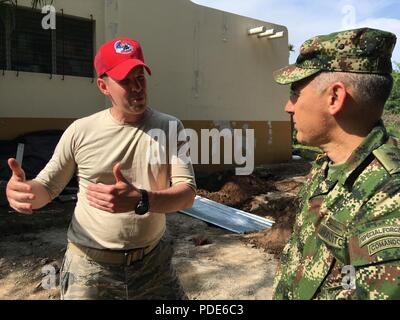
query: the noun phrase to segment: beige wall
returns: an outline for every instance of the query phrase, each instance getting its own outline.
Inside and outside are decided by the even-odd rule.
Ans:
[[[258,165],[266,163],[278,163],[291,158],[291,148],[287,147],[291,145],[291,126],[290,122],[282,121],[222,121],[218,122],[214,121],[184,121],[184,126],[195,130],[200,138],[201,136],[201,129],[207,129],[218,128],[219,130],[228,129],[241,129],[244,136],[246,129],[254,130],[255,143],[255,151],[254,153],[255,165]],[[220,170],[223,166],[219,165],[212,165],[211,159],[207,165],[195,165],[196,168],[204,170]],[[220,146],[221,164],[224,154],[224,143],[222,138]],[[242,151],[243,156],[247,156],[249,153],[244,150]],[[200,158],[201,152],[199,143],[198,154]],[[209,148],[211,151],[211,141],[210,139]],[[234,167],[238,165],[233,161]],[[225,166],[230,168],[233,166]]]
[[[118,36],[134,37],[142,43],[146,61],[152,69],[153,75],[149,80],[149,93],[151,106],[161,111],[173,114],[195,128],[204,121],[212,122],[229,121],[246,121],[263,123],[263,128],[272,123],[281,123],[280,130],[267,129],[274,135],[265,137],[264,129],[256,128],[257,143],[256,147],[257,163],[290,160],[289,118],[283,110],[288,93],[287,88],[274,84],[272,72],[288,63],[288,44],[287,31],[285,27],[200,6],[186,0],[55,0],[54,4],[58,12],[63,8],[65,14],[89,18],[91,13],[96,21],[96,50],[104,42]],[[20,133],[35,130],[42,124],[44,129],[54,129],[56,123],[52,119],[61,118],[56,127],[64,128],[71,120],[91,114],[106,107],[109,103],[98,91],[92,79],[66,76],[64,82],[59,75],[50,80],[48,75],[20,72],[17,78],[13,72],[6,72],[5,76],[0,76],[0,139],[14,137]],[[247,36],[247,29],[261,25],[285,32],[284,38],[271,40]],[[20,0],[18,4],[29,6],[30,0]],[[11,125],[15,129],[8,132]]]
[[[150,82],[150,92],[151,102],[154,107],[173,114],[185,120],[250,120],[289,121],[289,117],[283,112],[283,106],[287,97],[287,88],[275,84],[272,77],[272,72],[288,63],[288,41],[286,28],[261,21],[244,17],[197,5],[187,0],[147,0],[142,2],[127,0],[110,0],[114,5],[109,6],[109,15],[114,17],[114,26],[118,23],[117,33],[106,32],[106,36],[109,40],[116,35],[137,38],[142,42],[146,60],[154,72]],[[262,25],[280,31],[285,31],[285,38],[271,40],[247,35],[247,29]]]
[[[217,122],[247,121],[254,125],[256,140],[256,163],[287,161],[291,158],[291,146],[290,119],[283,109],[288,97],[288,88],[276,84],[273,80],[272,72],[288,64],[288,35],[285,27],[197,5],[188,0],[176,0],[170,1],[156,0],[142,1],[139,6],[137,1],[125,0],[110,0],[106,10],[106,40],[119,36],[136,38],[142,43],[146,61],[152,69],[153,75],[149,80],[150,103],[154,108],[174,115],[184,120],[186,126],[199,131],[204,126],[218,127]],[[284,30],[284,37],[279,39],[270,39],[247,35],[247,30],[262,25],[280,32]]]
[[[104,106],[104,98],[99,92],[95,83],[92,83],[92,79],[79,77],[65,76],[65,80],[62,80],[62,76],[54,75],[52,79],[46,74],[19,72],[18,78],[15,71],[6,71],[4,76],[0,75],[0,118],[4,122],[6,118],[79,118],[101,110]],[[91,14],[96,21],[96,43],[104,42],[104,8],[103,1],[99,0],[55,0],[54,5],[59,13],[61,9],[64,9],[64,13],[89,19]],[[22,6],[30,6],[31,0],[19,0],[18,4]],[[22,120],[20,131],[30,130],[30,128],[22,125]],[[48,126],[53,126],[50,122]],[[0,140],[4,137],[0,136]],[[47,126],[43,129],[48,129]]]

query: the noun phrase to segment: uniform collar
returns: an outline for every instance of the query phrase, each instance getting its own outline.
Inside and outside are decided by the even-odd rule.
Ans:
[[[353,152],[347,161],[336,170],[334,174],[330,176],[330,180],[335,180],[344,185],[356,170],[358,168],[363,164],[372,153],[376,149],[385,143],[389,139],[386,129],[381,121],[380,124],[374,128],[372,130],[369,134],[357,148]],[[326,156],[325,162],[323,166],[328,166],[330,159]]]

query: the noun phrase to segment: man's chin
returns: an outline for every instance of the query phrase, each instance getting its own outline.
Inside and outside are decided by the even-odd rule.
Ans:
[[[299,144],[305,145],[309,145],[307,140],[305,139],[304,138],[302,135],[297,134],[296,139]]]
[[[316,142],[317,141],[310,141],[309,139],[305,139],[301,137],[296,137],[297,142],[302,145],[306,146],[315,147],[319,147],[318,143],[317,145]]]
[[[147,105],[145,104],[140,104],[138,105],[130,105],[129,108],[132,112],[137,114],[140,113],[144,113],[146,111],[147,107]]]

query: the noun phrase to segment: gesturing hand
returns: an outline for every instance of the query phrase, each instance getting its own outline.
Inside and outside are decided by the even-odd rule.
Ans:
[[[9,181],[7,185],[6,192],[7,198],[11,207],[20,213],[27,214],[33,214],[33,209],[32,202],[35,198],[35,196],[32,192],[32,187],[26,182],[26,178],[25,173],[18,162],[14,158],[8,159],[8,164],[12,172],[12,176]]]
[[[115,179],[115,185],[94,184],[88,185],[87,196],[90,205],[95,208],[112,213],[119,213],[133,211],[141,196],[139,190],[124,178],[121,172],[120,163],[117,163],[113,168],[113,172]]]

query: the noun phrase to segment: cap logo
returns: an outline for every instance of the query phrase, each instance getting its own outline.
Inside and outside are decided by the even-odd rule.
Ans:
[[[123,54],[129,54],[133,52],[134,50],[133,46],[130,44],[126,42],[121,41],[117,41],[114,46],[116,53]]]

